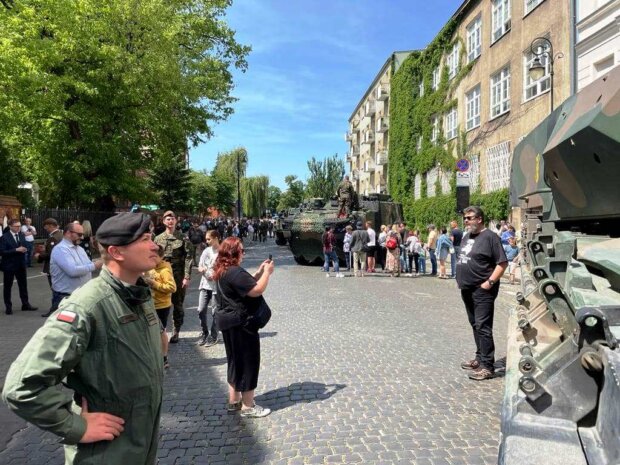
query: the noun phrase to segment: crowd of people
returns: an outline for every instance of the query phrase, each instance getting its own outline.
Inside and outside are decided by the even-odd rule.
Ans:
[[[184,319],[183,301],[192,276],[197,249],[201,249],[196,268],[200,277],[198,313],[202,332],[198,345],[209,347],[217,343],[221,332],[227,359],[228,411],[249,418],[262,418],[271,412],[253,401],[260,368],[260,330],[271,314],[263,295],[275,270],[272,259],[264,260],[253,275],[241,267],[245,252],[243,237],[253,236],[254,222],[214,221],[201,224],[179,221],[173,211],[166,211],[159,232],[149,216],[141,213],[121,213],[106,220],[99,228],[94,241],[86,223],[71,222],[61,231],[56,221],[50,218],[43,223],[48,236],[44,250],[31,256],[46,263],[53,300],[44,326],[38,330],[9,369],[1,395],[10,408],[28,421],[63,438],[67,463],[85,463],[94,450],[86,445],[96,442],[109,463],[153,464],[156,458],[164,372],[169,365],[168,344],[177,342]],[[428,226],[424,236],[404,223],[380,226],[378,235],[370,221],[346,228],[344,243],[348,266],[359,278],[379,268],[395,277],[404,272],[417,276],[425,273],[427,258],[431,263],[430,275],[445,279],[455,278],[472,328],[476,350],[473,358],[460,364],[471,379],[479,381],[494,378],[493,314],[501,278],[508,267],[512,283],[519,254],[514,227],[502,221],[497,228],[487,228],[483,211],[478,207],[468,207],[464,212],[465,234],[454,220],[447,227]],[[27,263],[26,233],[18,220],[12,220],[0,243],[5,277],[5,306],[7,302],[7,277],[18,280],[23,310],[34,310],[21,286]],[[323,237],[326,270],[333,261],[336,276],[340,276],[334,228],[327,228]],[[172,312],[173,336],[168,340],[167,324]],[[192,240],[192,230],[199,231],[205,243]],[[100,258],[94,260],[90,248],[96,243]],[[62,382],[74,393],[56,389]],[[445,262],[451,257],[449,272]],[[82,246],[88,236],[89,247]]]

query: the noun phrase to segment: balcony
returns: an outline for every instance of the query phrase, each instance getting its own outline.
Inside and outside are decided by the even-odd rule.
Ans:
[[[383,149],[382,149],[377,152],[376,157],[376,164],[379,165],[384,165],[388,163],[388,154],[387,150]]]
[[[385,83],[380,83],[377,87],[375,91],[375,98],[378,100],[383,101],[388,99],[389,97],[389,85]]]
[[[388,118],[384,116],[382,117],[377,119],[376,126],[376,131],[380,133],[385,133],[388,129],[389,127],[388,122]]]
[[[369,116],[374,114],[376,110],[376,106],[374,101],[367,101],[365,105],[365,116]]]
[[[370,130],[367,130],[364,134],[363,136],[362,143],[366,144],[370,144],[374,142],[375,140],[374,136],[374,132]]]
[[[359,180],[359,171],[356,169],[352,169],[350,173],[350,179],[351,181],[355,181]]]
[[[375,162],[373,159],[369,159],[364,162],[364,171],[365,173],[369,173],[375,171],[376,167]]]
[[[350,142],[352,140],[353,136],[354,135],[350,132],[345,132],[344,138],[345,142]]]

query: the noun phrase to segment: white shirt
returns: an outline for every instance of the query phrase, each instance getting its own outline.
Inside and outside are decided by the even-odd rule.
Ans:
[[[21,226],[21,232],[24,233],[25,239],[25,241],[30,242],[34,242],[36,234],[37,234],[36,229],[31,225],[29,226],[25,224]],[[33,233],[30,235],[26,235],[26,231],[27,233],[29,231]]]
[[[370,227],[368,227],[367,231],[369,238],[368,246],[373,247],[376,245],[376,234],[375,230]]]
[[[211,246],[206,248],[202,253],[199,262],[199,268],[204,268],[205,270],[202,274],[201,280],[199,285],[199,289],[210,290],[215,291],[215,285],[213,281],[208,279],[213,273],[213,269],[215,261],[219,253]]]
[[[82,247],[74,245],[71,241],[64,238],[52,250],[50,264],[50,271],[52,283],[52,289],[57,292],[70,294],[92,278],[92,272],[96,269],[95,265],[88,257]]]

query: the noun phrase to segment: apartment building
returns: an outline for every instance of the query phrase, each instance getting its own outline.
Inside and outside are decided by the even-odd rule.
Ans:
[[[576,73],[577,91],[581,89],[620,63],[620,0],[573,0],[574,4],[573,8],[576,14],[576,35],[575,39]]]
[[[433,74],[433,86],[440,82],[442,72],[449,72],[449,81],[457,76],[462,67],[472,63],[470,71],[449,89],[448,99],[458,101],[457,105],[445,114],[434,115],[432,140],[444,140],[452,147],[456,159],[455,140],[463,130],[466,134],[467,156],[470,161],[470,188],[485,193],[509,187],[511,155],[516,144],[545,118],[550,114],[553,82],[553,99],[556,106],[571,94],[570,3],[564,0],[465,0],[453,16],[458,24],[452,46],[445,54],[440,65]],[[421,186],[426,185],[428,198],[440,194],[435,192],[438,178],[442,193],[448,193],[454,169],[438,166],[425,173],[417,174],[414,183],[414,198],[422,197]],[[529,69],[536,59],[545,69],[541,77],[534,79]],[[552,46],[554,72],[552,77],[549,42]],[[422,184],[422,176],[427,178]]]
[[[349,150],[346,156],[346,161],[349,165],[350,177],[356,190],[360,194],[367,195],[371,193],[387,193],[387,165],[389,153],[389,98],[391,77],[411,51],[402,51],[393,53],[386,61],[349,118],[349,129],[344,138],[349,144]]]

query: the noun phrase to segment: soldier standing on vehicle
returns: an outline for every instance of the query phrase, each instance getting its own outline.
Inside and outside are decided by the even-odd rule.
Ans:
[[[349,215],[351,210],[352,204],[354,200],[355,192],[352,184],[349,180],[349,178],[346,174],[338,187],[336,193],[339,203],[339,217],[345,217]]]
[[[169,342],[172,343],[178,343],[180,330],[184,321],[184,310],[183,306],[186,290],[189,287],[194,254],[194,247],[188,238],[181,232],[176,230],[177,219],[173,211],[165,211],[163,219],[166,230],[155,238],[155,243],[161,246],[164,250],[163,258],[171,264],[177,288],[176,292],[172,294],[173,312],[173,334]]]
[[[141,278],[142,273],[155,267],[158,249],[150,237],[150,216],[139,213],[121,213],[104,221],[96,235],[105,266],[98,277],[89,281],[63,300],[59,308],[35,334],[9,369],[2,394],[3,399],[16,414],[40,428],[60,436],[65,444],[65,464],[72,465],[101,463],[114,464],[153,465],[156,460],[163,386],[163,370],[160,337],[160,327],[149,288]],[[58,389],[61,383],[74,392]]]

